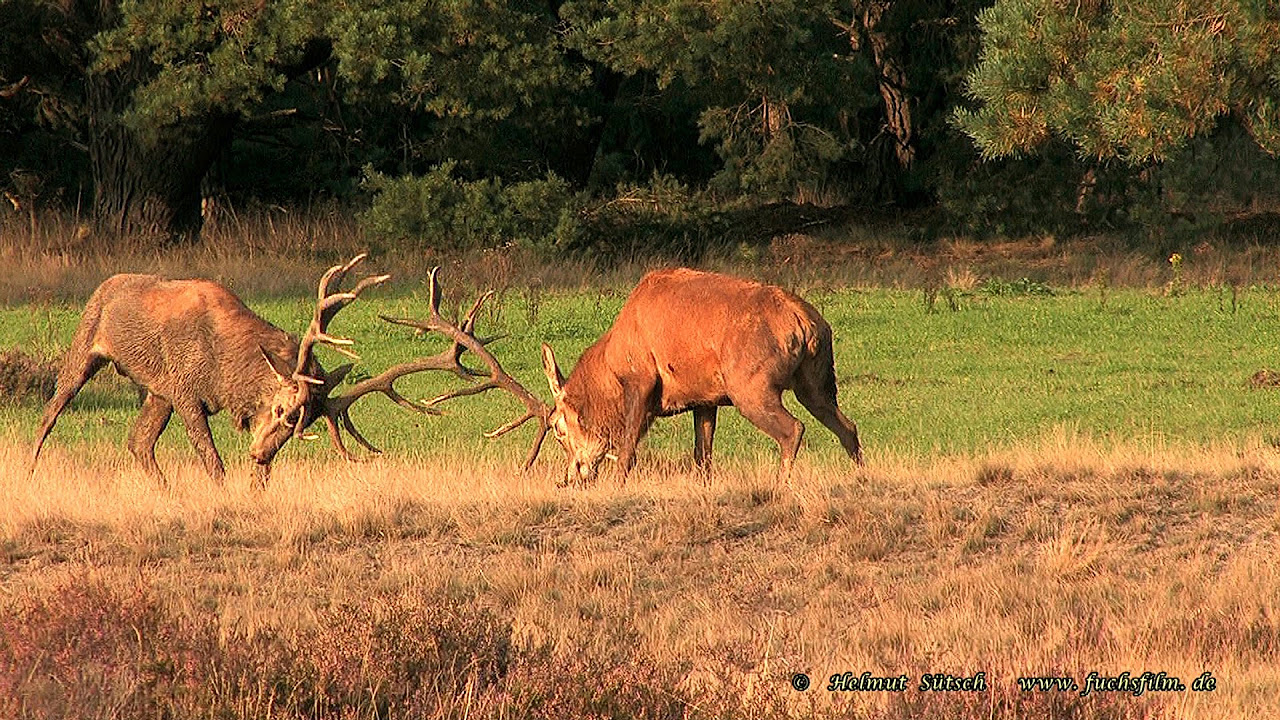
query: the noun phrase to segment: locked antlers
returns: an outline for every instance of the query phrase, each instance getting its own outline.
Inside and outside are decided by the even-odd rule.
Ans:
[[[430,403],[422,404],[408,399],[396,390],[394,382],[407,375],[427,371],[447,371],[469,382],[478,373],[460,363],[460,357],[466,348],[456,342],[438,354],[395,365],[378,375],[359,382],[343,395],[326,399],[324,413],[331,439],[340,452],[349,459],[353,459],[346,449],[339,431],[339,422],[355,440],[371,452],[380,453],[380,449],[371,444],[356,428],[350,417],[349,409],[360,398],[375,392],[381,393],[400,406],[413,411],[428,414],[441,414]],[[463,322],[462,328],[468,333],[472,331],[476,317],[486,296],[478,299]]]
[[[339,397],[329,395],[351,369],[350,365],[341,366],[321,377],[315,375],[314,348],[321,343],[352,359],[360,359],[349,349],[353,340],[330,334],[328,328],[335,315],[367,289],[385,282],[390,275],[367,276],[348,292],[337,291],[347,273],[366,257],[362,253],[345,264],[331,267],[319,281],[316,305],[311,323],[300,341],[297,362],[292,378],[298,385],[298,408],[317,400],[319,413],[326,421],[330,438],[336,449],[348,460],[357,460],[345,447],[340,429],[345,429],[358,443],[374,454],[382,452],[362,435],[350,418],[350,407],[361,398],[372,393],[380,393],[402,407],[419,413],[441,415],[436,406],[450,399],[477,394],[496,388],[508,390],[526,407],[525,415],[485,435],[492,438],[505,434],[531,420],[538,420],[539,427],[533,446],[525,461],[524,468],[530,467],[536,458],[548,429],[549,407],[507,374],[486,346],[497,337],[479,338],[473,333],[477,317],[484,303],[494,293],[488,292],[479,297],[459,325],[444,319],[439,310],[441,294],[437,279],[439,267],[433,269],[429,276],[430,316],[426,321],[379,316],[386,322],[415,328],[422,332],[439,332],[452,340],[451,345],[440,353],[396,365],[375,376],[357,383]],[[484,377],[482,382],[445,393],[424,403],[408,399],[394,388],[396,381],[405,376],[426,371],[446,371],[469,383]],[[460,361],[465,351],[471,351],[489,367],[488,375],[468,367]],[[305,423],[299,420],[294,427],[294,435],[302,435]]]
[[[484,381],[440,395],[415,408],[425,412],[450,399],[478,394],[495,389],[506,390],[526,407],[523,415],[499,428],[483,434],[489,439],[504,435],[532,419],[538,422],[538,430],[523,466],[527,470],[536,459],[549,428],[548,419],[551,409],[506,372],[488,349],[487,344],[498,338],[477,338],[474,333],[475,316],[485,301],[493,295],[492,291],[484,293],[475,303],[460,327],[444,319],[439,312],[441,293],[437,278],[440,267],[435,267],[429,275],[430,317],[427,321],[380,316],[383,320],[395,324],[413,327],[423,332],[438,332],[453,340],[452,346],[437,357],[448,356],[452,366],[445,368],[464,379],[470,381],[486,375],[461,365],[458,358],[464,350],[469,350],[489,368],[489,373]]]

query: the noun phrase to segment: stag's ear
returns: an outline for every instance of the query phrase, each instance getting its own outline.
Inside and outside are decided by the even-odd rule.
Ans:
[[[348,374],[353,368],[353,364],[349,363],[338,367],[327,373],[322,388],[322,395],[326,397],[339,386]]]
[[[564,379],[555,358],[553,350],[550,345],[543,342],[541,346],[543,367],[553,396],[558,399],[564,394],[563,385]]]
[[[291,378],[292,369],[282,364],[281,361],[274,357],[263,347],[259,345],[259,349],[265,362],[279,381],[283,384],[288,384],[294,382]]]

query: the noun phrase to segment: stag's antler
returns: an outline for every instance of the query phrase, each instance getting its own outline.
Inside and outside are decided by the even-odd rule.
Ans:
[[[331,439],[342,454],[349,459],[355,459],[346,449],[339,431],[339,423],[363,446],[371,452],[380,453],[380,449],[371,444],[356,428],[350,417],[349,410],[352,404],[363,396],[375,392],[380,392],[399,405],[407,409],[426,414],[442,414],[429,403],[417,403],[403,396],[395,389],[394,384],[400,377],[419,372],[437,370],[449,372],[467,381],[482,374],[463,365],[459,359],[467,347],[455,341],[450,347],[435,355],[421,358],[394,366],[374,377],[359,382],[342,396],[327,398],[324,412]],[[491,294],[485,294],[478,299],[464,318],[460,332],[471,338],[476,318],[484,302]],[[489,342],[495,338],[487,338],[476,343]]]
[[[325,386],[325,379],[315,377],[307,370],[314,362],[314,347],[319,344],[329,345],[336,351],[353,359],[359,359],[356,354],[346,348],[354,343],[351,339],[328,334],[328,326],[336,314],[368,288],[379,285],[391,277],[387,274],[366,276],[349,292],[337,292],[347,273],[368,256],[361,252],[345,264],[332,266],[322,277],[318,284],[316,305],[311,322],[300,340],[296,363],[292,378],[298,385],[298,406],[305,406],[310,400],[313,386]],[[294,428],[294,436],[301,436],[305,430],[303,422],[298,421]],[[334,373],[335,377],[344,376],[347,370],[340,370]]]
[[[333,349],[346,356],[358,360],[359,356],[345,348],[353,344],[352,339],[337,337],[327,333],[328,325],[339,311],[355,299],[367,288],[381,284],[391,277],[387,274],[365,277],[350,292],[335,292],[349,271],[368,256],[362,252],[343,265],[333,266],[323,275],[318,285],[317,302],[310,325],[300,340],[297,363],[294,374],[294,380],[311,384],[322,385],[324,381],[306,374],[307,365],[311,362],[315,345],[321,343],[330,345]]]
[[[449,369],[463,379],[470,381],[477,377],[485,377],[482,373],[463,367],[457,360],[463,349],[470,351],[488,366],[490,372],[485,381],[440,395],[415,408],[427,411],[450,399],[478,394],[494,389],[504,389],[516,397],[526,408],[524,415],[484,435],[489,438],[496,438],[509,432],[531,420],[536,420],[539,425],[532,447],[523,466],[527,470],[535,461],[548,430],[549,406],[531,393],[505,371],[485,345],[498,338],[477,338],[474,334],[475,316],[484,301],[492,295],[492,291],[485,293],[478,299],[460,327],[444,319],[439,312],[441,293],[437,279],[439,266],[431,271],[429,279],[430,317],[427,321],[379,316],[387,322],[412,327],[425,332],[440,332],[454,341],[452,347],[440,355],[449,357],[453,364]]]

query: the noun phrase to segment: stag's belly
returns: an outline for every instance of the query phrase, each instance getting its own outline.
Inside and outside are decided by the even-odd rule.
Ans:
[[[731,404],[722,373],[717,369],[711,368],[682,366],[677,363],[666,363],[658,367],[659,380],[658,385],[659,401],[656,405],[657,414],[665,416],[681,413],[702,406],[722,406]]]

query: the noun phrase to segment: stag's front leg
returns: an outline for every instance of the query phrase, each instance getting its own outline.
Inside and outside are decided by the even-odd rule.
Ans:
[[[128,448],[140,464],[145,472],[160,484],[166,484],[165,479],[155,459],[155,446],[159,438],[167,426],[172,414],[173,406],[167,399],[143,390],[143,398],[141,410],[131,429],[128,438]]]
[[[650,408],[651,395],[653,388],[651,383],[642,385],[623,383],[623,435],[618,439],[617,458],[624,480],[626,476],[634,466],[637,446],[652,419]]]
[[[706,407],[698,407],[693,410],[695,436],[694,455],[695,466],[706,476],[710,476],[714,433],[716,426],[718,408],[714,405]]]
[[[265,489],[270,480],[271,470],[271,462],[255,462],[253,472],[256,485],[261,489]]]
[[[204,409],[198,405],[183,404],[175,407],[184,424],[189,439],[193,446],[199,454],[207,472],[215,481],[221,484],[225,477],[225,468],[213,440]]]

